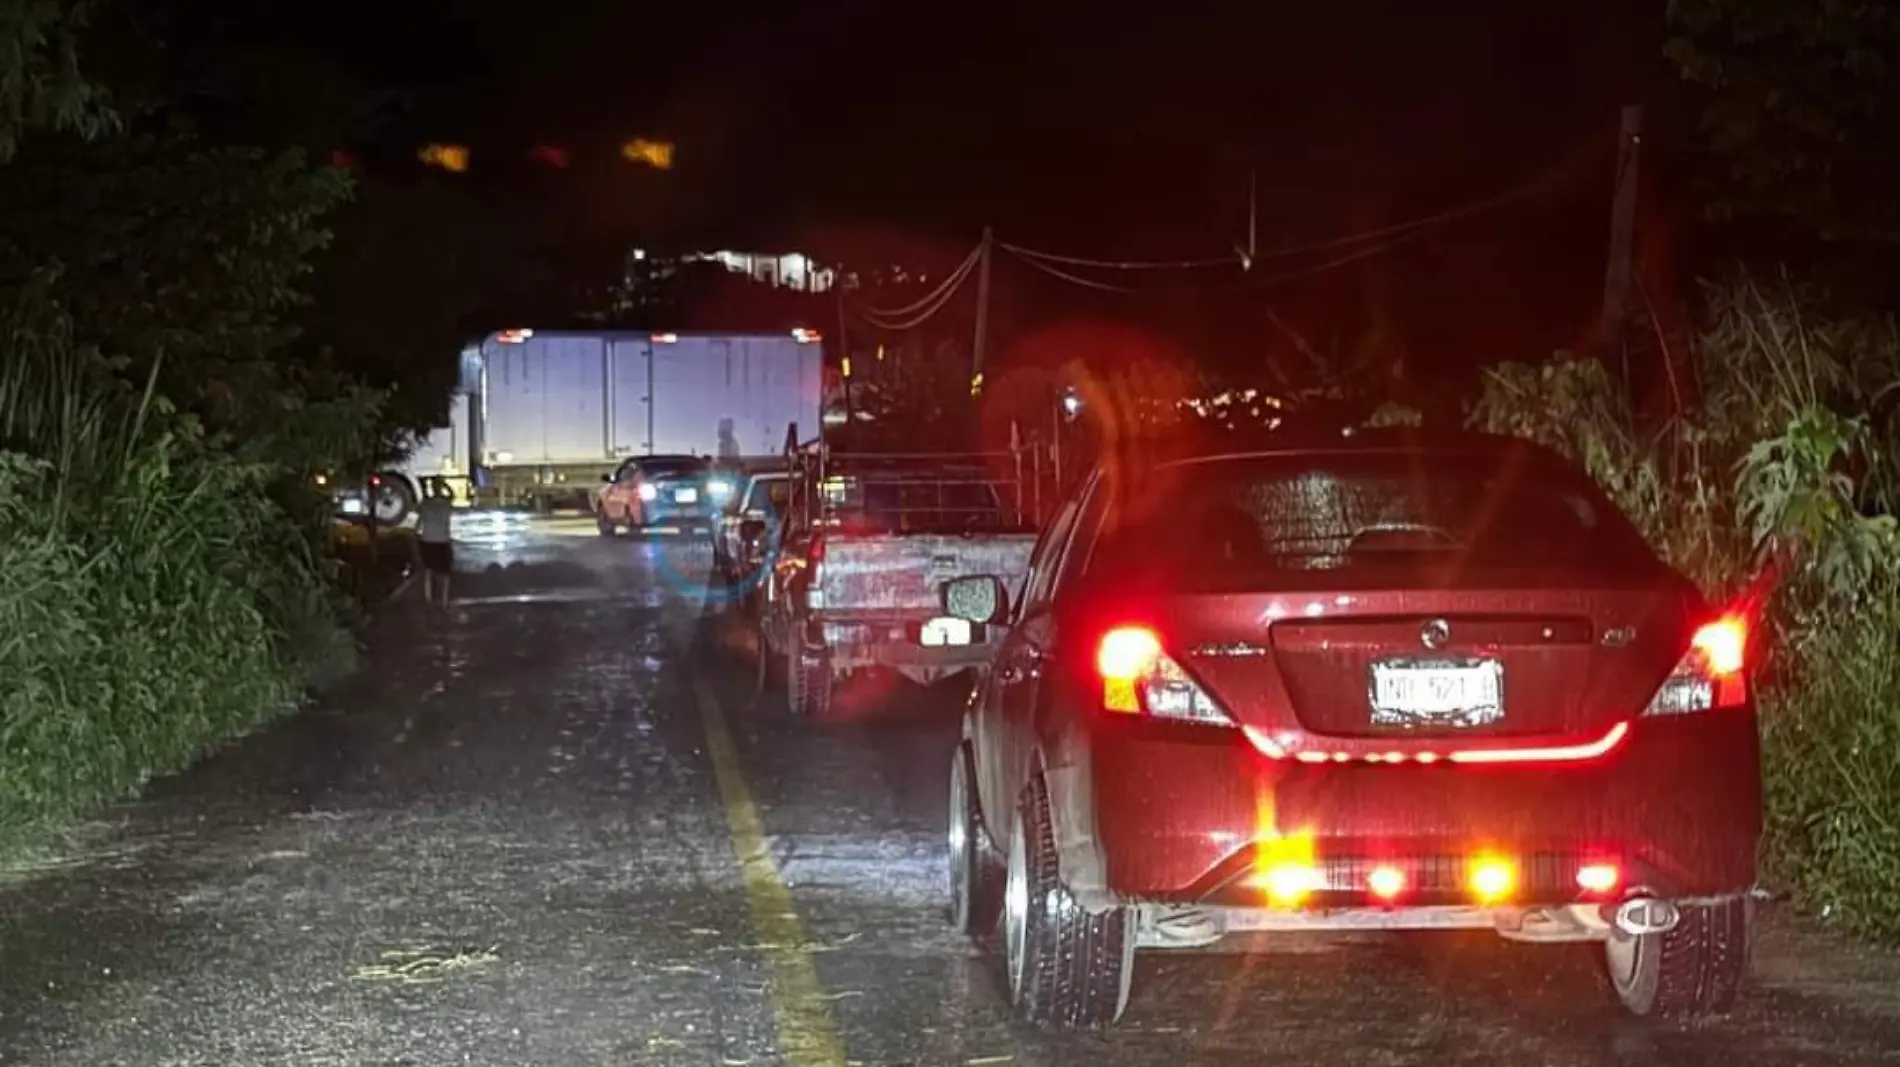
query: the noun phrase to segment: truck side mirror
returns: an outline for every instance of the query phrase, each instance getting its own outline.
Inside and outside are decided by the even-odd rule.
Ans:
[[[991,575],[975,575],[956,578],[944,583],[940,591],[942,607],[945,615],[976,624],[987,625],[999,622],[1007,615],[1008,593],[1002,579]]]

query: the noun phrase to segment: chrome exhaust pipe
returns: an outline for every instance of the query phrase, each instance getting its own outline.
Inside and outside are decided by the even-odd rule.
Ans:
[[[1682,919],[1680,909],[1672,902],[1651,896],[1640,890],[1633,893],[1617,904],[1608,916],[1612,924],[1620,933],[1631,937],[1664,934],[1674,929]]]

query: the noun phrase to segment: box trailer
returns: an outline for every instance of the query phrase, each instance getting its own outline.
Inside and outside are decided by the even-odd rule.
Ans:
[[[593,490],[627,458],[655,454],[697,454],[739,464],[779,458],[788,428],[820,424],[825,378],[822,339],[816,331],[798,330],[776,333],[543,332],[523,329],[497,332],[463,350],[460,379],[447,424],[417,438],[406,460],[379,472],[358,511],[374,509],[379,523],[406,521],[429,479],[441,478],[460,501],[487,506],[590,506]]]
[[[811,330],[768,334],[510,331],[492,336],[480,344],[480,374],[471,396],[473,498],[484,503],[546,507],[569,503],[585,506],[601,479],[629,457],[656,454],[695,454],[738,462],[777,455],[788,426],[818,424],[823,399],[824,369],[821,338]]]

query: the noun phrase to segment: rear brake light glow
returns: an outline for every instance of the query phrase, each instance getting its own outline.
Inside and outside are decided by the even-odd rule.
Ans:
[[[1412,763],[1428,765],[1443,762],[1463,764],[1559,763],[1588,761],[1606,756],[1623,742],[1631,727],[1629,722],[1619,722],[1597,740],[1568,745],[1472,749],[1441,753],[1433,751],[1379,751],[1360,753],[1311,749],[1290,750],[1263,731],[1251,726],[1244,726],[1243,731],[1261,754],[1273,760],[1293,759],[1308,763]]]
[[[1373,869],[1368,876],[1368,887],[1373,896],[1384,901],[1391,901],[1400,895],[1405,888],[1406,880],[1404,872],[1397,867],[1389,866],[1380,866]]]
[[[1486,903],[1494,903],[1508,898],[1516,887],[1516,870],[1508,860],[1496,857],[1479,857],[1472,862],[1469,872],[1469,890],[1479,901]]]
[[[1231,720],[1186,672],[1165,653],[1159,637],[1147,627],[1129,626],[1109,630],[1097,647],[1095,666],[1102,685],[1102,707],[1109,712],[1231,726]]]
[[[1296,905],[1312,893],[1323,888],[1323,877],[1317,868],[1308,864],[1292,863],[1282,863],[1269,868],[1258,880],[1272,902],[1284,906]]]
[[[1747,640],[1747,624],[1739,617],[1727,617],[1702,627],[1692,638],[1692,647],[1702,654],[1709,670],[1716,675],[1739,673],[1745,665],[1745,652]]]
[[[1597,864],[1587,864],[1579,868],[1576,877],[1576,882],[1580,889],[1593,894],[1605,894],[1613,891],[1621,881],[1620,871],[1614,864],[1601,863]]]
[[[1742,706],[1747,702],[1746,656],[1748,629],[1745,618],[1729,615],[1703,626],[1692,636],[1690,647],[1656,693],[1645,713],[1653,716],[1683,714]]]

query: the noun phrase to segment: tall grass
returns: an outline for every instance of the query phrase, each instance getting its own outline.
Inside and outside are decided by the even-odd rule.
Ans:
[[[1900,337],[1887,319],[1829,312],[1826,299],[1783,278],[1768,282],[1737,274],[1708,287],[1706,326],[1688,363],[1692,380],[1673,383],[1690,402],[1677,418],[1660,427],[1640,429],[1610,378],[1592,361],[1501,367],[1491,372],[1470,420],[1481,428],[1539,439],[1577,458],[1609,491],[1661,552],[1719,601],[1744,600],[1760,611],[1771,640],[1759,698],[1768,802],[1767,871],[1815,911],[1859,931],[1900,939],[1900,579],[1900,545],[1893,516],[1900,489],[1892,399],[1900,374]]]
[[[341,650],[335,603],[306,539],[264,491],[277,473],[208,448],[151,388],[127,387],[98,356],[74,350],[58,316],[24,300],[9,308],[0,371],[0,840],[129,794],[151,777],[185,767],[209,746],[286,710],[309,673]]]

